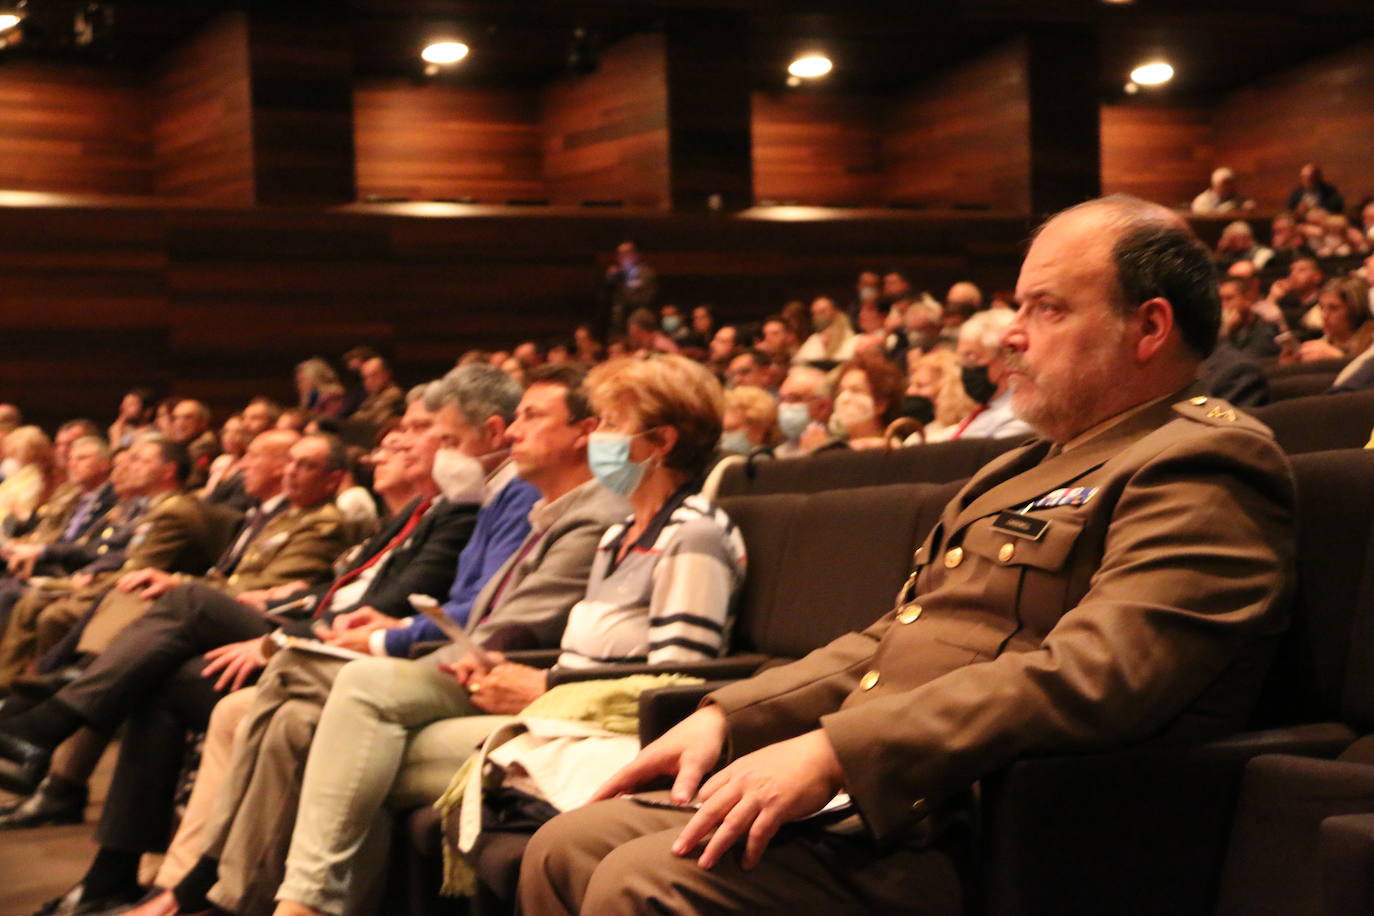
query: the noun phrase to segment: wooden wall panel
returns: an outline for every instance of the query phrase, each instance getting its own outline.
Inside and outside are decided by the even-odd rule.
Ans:
[[[1195,195],[1208,187],[1214,155],[1211,112],[1206,108],[1133,104],[1104,105],[1101,111],[1102,193],[1127,193],[1170,206],[1187,207]]]
[[[329,205],[355,201],[352,50],[353,33],[344,16],[299,10],[273,12],[270,4],[257,5],[250,18],[249,51],[252,104],[252,131],[256,203],[279,205]]]
[[[936,207],[967,206],[1016,212],[1029,211],[1029,111],[1025,44],[1019,41],[1005,44],[922,82],[882,113],[887,130],[882,144],[885,164],[884,196],[888,200]]]
[[[517,208],[424,204],[353,205],[343,209],[146,207],[0,207],[0,231],[12,244],[0,254],[0,331],[11,354],[0,368],[0,399],[19,403],[32,418],[49,425],[78,414],[110,415],[122,391],[133,384],[172,381],[175,393],[204,397],[222,414],[259,392],[290,399],[292,365],[313,354],[335,358],[354,343],[373,343],[393,353],[402,382],[416,382],[443,372],[467,347],[507,347],[522,339],[563,336],[596,313],[598,280],[615,243],[634,236],[660,272],[663,300],[686,305],[713,303],[724,319],[757,319],[791,298],[850,294],[856,271],[893,265],[907,269],[921,287],[939,292],[956,279],[970,278],[989,287],[1005,287],[1013,281],[1027,224],[1017,217],[755,209],[739,214],[669,215],[652,211],[611,212],[565,208],[537,215]]]
[[[758,199],[812,205],[876,205],[881,202],[882,172],[881,144],[877,116],[882,107],[879,99],[865,96],[802,92],[759,92],[752,94],[753,166],[755,195]]]
[[[11,190],[122,195],[145,195],[153,191],[154,162],[151,125],[142,78],[124,71],[32,62],[7,62],[0,69],[0,188]]]
[[[629,206],[667,207],[669,201],[666,63],[663,36],[656,34],[632,35],[602,52],[599,71],[585,76],[565,76],[546,88],[542,97],[542,137],[544,173],[548,195],[554,203],[576,204],[586,200],[618,200]]]
[[[359,198],[374,196],[422,200],[472,198],[483,203],[498,203],[512,199],[537,199],[545,197],[542,169],[538,92],[533,90],[484,89],[447,85],[417,86],[407,79],[365,83],[356,88],[354,120]]]
[[[1374,42],[1364,42],[1284,72],[1225,97],[1215,111],[1216,162],[1234,168],[1241,192],[1254,198],[1262,208],[1284,207],[1289,192],[1297,185],[1299,168],[1308,160],[1321,161],[1328,179],[1343,191],[1348,207],[1354,207],[1362,197],[1374,191]]]
[[[254,172],[248,28],[244,13],[225,13],[169,54],[155,82],[154,135],[158,167],[156,183],[157,194],[230,204],[252,204],[256,198]]]

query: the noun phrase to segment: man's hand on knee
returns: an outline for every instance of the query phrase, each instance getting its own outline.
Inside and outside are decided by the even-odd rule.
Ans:
[[[759,749],[731,763],[701,786],[702,805],[674,842],[672,852],[684,857],[700,846],[710,832],[715,831],[698,860],[702,868],[712,868],[726,851],[742,837],[747,837],[742,863],[745,869],[754,867],[780,826],[819,811],[843,786],[843,771],[825,732],[818,730]]]
[[[597,790],[592,800],[604,800],[629,791],[658,776],[676,775],[671,795],[674,802],[684,805],[692,799],[704,775],[719,761],[727,734],[724,712],[716,705],[706,705],[643,749],[632,762],[619,771]]]

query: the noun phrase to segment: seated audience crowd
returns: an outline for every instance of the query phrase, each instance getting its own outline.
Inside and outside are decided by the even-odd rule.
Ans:
[[[1254,696],[1228,680],[1281,629],[1292,578],[1292,479],[1268,428],[1214,398],[1245,404],[1236,369],[1331,361],[1334,388],[1374,387],[1374,226],[1351,225],[1338,192],[1310,164],[1264,245],[1238,220],[1211,253],[1175,212],[1125,196],[1092,201],[1052,217],[1033,239],[1014,294],[957,281],[938,299],[898,269],[860,272],[850,299],[832,290],[748,323],[722,323],[711,307],[655,306],[661,279],[628,241],[605,279],[611,335],[582,324],[568,338],[463,354],[448,374],[403,391],[384,356],[366,346],[296,365],[294,405],[257,396],[215,428],[206,403],[130,389],[109,426],[73,419],[49,436],[0,404],[0,693],[0,787],[20,797],[0,812],[0,830],[81,822],[100,755],[118,737],[116,766],[86,874],[40,913],[347,914],[375,909],[387,872],[393,816],[434,802],[461,813],[448,881],[494,912],[561,913],[884,911],[919,897],[935,912],[959,911],[962,866],[937,834],[971,803],[968,786],[1020,755],[1106,748],[1177,730],[1179,740],[1223,735]],[[749,545],[712,495],[717,461],[805,461],[816,452],[995,438],[1029,442],[974,474],[919,551],[893,608],[873,608],[873,626],[710,694],[697,711],[642,751],[612,705],[730,651]],[[1241,214],[1254,209],[1222,167],[1191,209]],[[616,798],[658,779],[673,787],[654,807]],[[578,682],[577,671],[611,665],[637,675]],[[139,883],[142,856],[166,851],[150,888]],[[828,804],[835,816],[779,832]]]

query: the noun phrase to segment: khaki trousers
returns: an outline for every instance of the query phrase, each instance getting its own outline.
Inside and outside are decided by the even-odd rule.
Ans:
[[[290,899],[331,914],[346,914],[373,897],[384,875],[390,818],[383,809],[388,805],[411,807],[437,799],[463,761],[504,717],[480,716],[452,677],[423,662],[393,659],[370,659],[346,662],[288,650],[273,658],[258,684],[257,694],[239,728],[228,772],[205,833],[204,853],[219,860],[219,880],[208,896],[212,903],[241,916],[272,912],[275,899]]]
[[[641,916],[645,914],[737,914],[788,913],[863,914],[886,913],[958,914],[961,906],[960,884],[952,860],[939,850],[901,847],[879,854],[865,836],[834,837],[815,828],[789,827],[778,833],[755,868],[746,872],[739,864],[740,847],[730,851],[710,872],[699,867],[694,857],[679,858],[669,848],[689,817],[688,813],[644,807],[630,800],[612,800],[568,812],[549,821],[533,837],[523,858],[518,911],[533,916],[583,913],[598,916]]]

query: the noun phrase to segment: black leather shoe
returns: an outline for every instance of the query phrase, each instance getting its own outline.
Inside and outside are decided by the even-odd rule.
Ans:
[[[143,887],[103,897],[86,899],[84,884],[78,883],[60,897],[50,900],[32,914],[32,916],[94,916],[94,914],[119,913],[130,908],[142,899],[144,892]]]
[[[88,791],[84,786],[67,788],[64,792],[55,790],[50,777],[45,779],[34,793],[0,815],[0,831],[52,825],[69,825],[83,823]]]
[[[33,794],[47,772],[51,756],[51,750],[0,730],[0,761],[8,761],[13,767],[0,767],[0,788],[15,794],[27,796]]]

